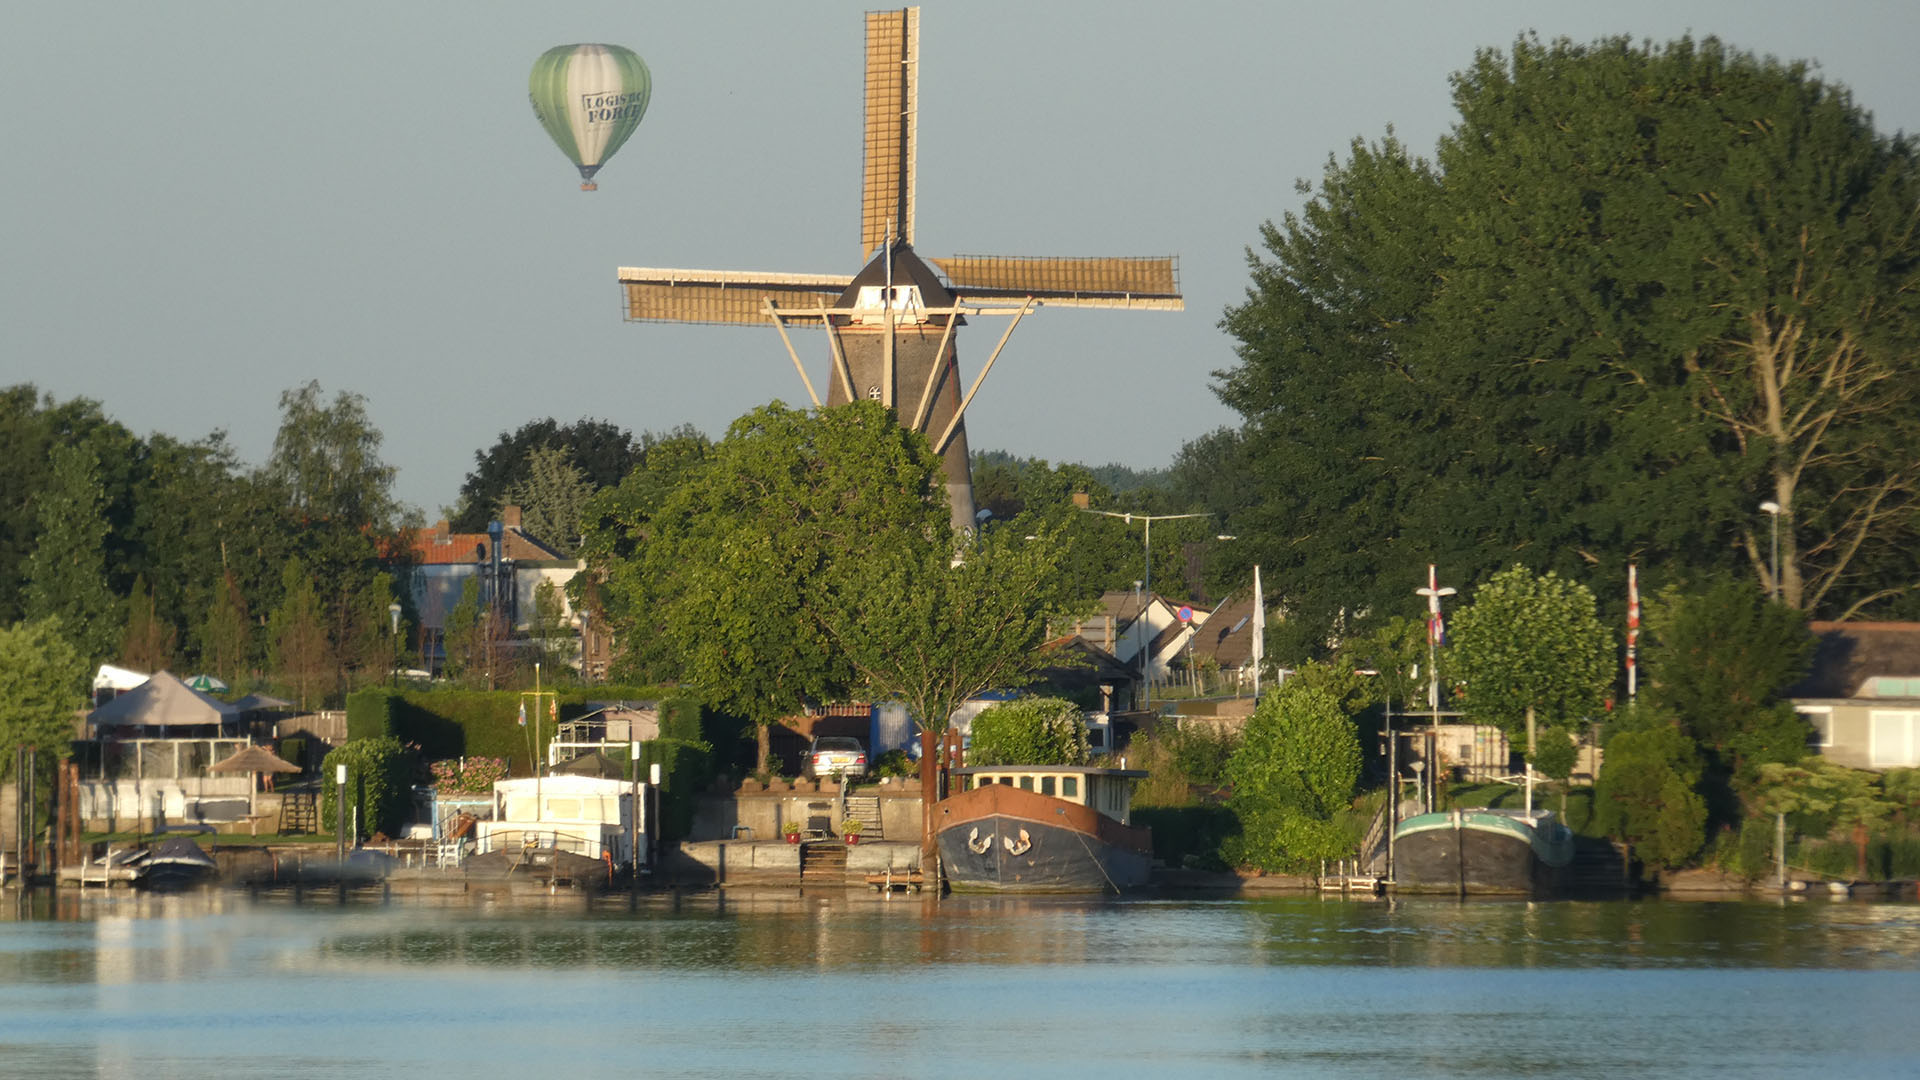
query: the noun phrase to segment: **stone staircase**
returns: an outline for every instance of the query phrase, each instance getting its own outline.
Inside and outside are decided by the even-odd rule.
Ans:
[[[849,795],[845,801],[845,817],[857,820],[862,824],[861,838],[863,841],[884,839],[878,796],[853,796]]]
[[[1575,896],[1598,896],[1617,895],[1637,891],[1640,885],[1637,873],[1632,873],[1620,848],[1607,839],[1575,835],[1575,855],[1568,873],[1568,893]]]
[[[801,844],[801,861],[800,876],[802,883],[821,881],[839,883],[845,881],[848,851],[842,843],[835,841],[809,841]]]

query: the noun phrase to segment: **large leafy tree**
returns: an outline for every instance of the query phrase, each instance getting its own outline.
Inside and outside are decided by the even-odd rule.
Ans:
[[[1611,596],[1628,559],[1662,563],[1678,578],[1741,569],[1770,584],[1772,561],[1759,502],[1781,505],[1781,590],[1789,605],[1844,617],[1915,583],[1915,410],[1920,253],[1920,163],[1909,140],[1879,134],[1845,91],[1795,65],[1754,58],[1709,39],[1650,47],[1615,38],[1589,45],[1521,39],[1509,53],[1485,52],[1453,82],[1460,119],[1429,164],[1412,158],[1390,136],[1331,163],[1307,209],[1266,230],[1248,301],[1227,314],[1242,357],[1221,392],[1241,412],[1264,499],[1252,513],[1274,536],[1250,556],[1273,568],[1291,605],[1310,617],[1387,609],[1378,590],[1433,560],[1478,577],[1522,549],[1541,568],[1598,577]]]
[[[109,527],[103,512],[105,498],[101,482],[99,462],[90,445],[55,445],[51,457],[51,485],[38,499],[38,532],[28,566],[28,579],[24,608],[31,619],[57,618],[62,629],[87,661],[105,660],[113,655],[121,635],[121,610],[107,582],[106,543]]]
[[[1350,853],[1354,842],[1338,822],[1338,815],[1348,807],[1360,774],[1362,754],[1356,725],[1337,695],[1326,688],[1327,680],[1291,680],[1261,699],[1226,767],[1233,790],[1229,803],[1242,822],[1241,859],[1267,869],[1299,869]]]
[[[336,608],[373,574],[380,550],[378,541],[398,526],[402,510],[391,493],[396,470],[379,457],[383,436],[370,420],[363,396],[342,390],[328,403],[318,382],[310,382],[281,395],[282,419],[262,478],[283,505],[298,538],[300,558],[312,569],[313,580],[324,583],[322,602]]]
[[[675,431],[666,436],[646,435],[637,440],[630,431],[603,420],[583,419],[564,426],[550,417],[526,423],[513,432],[502,432],[493,447],[475,453],[475,466],[463,482],[452,526],[459,531],[481,532],[502,504],[516,501],[508,493],[528,480],[537,450],[554,450],[562,452],[566,464],[577,469],[592,492],[617,485],[640,463],[651,441],[693,434],[690,430]]]
[[[956,552],[948,527],[931,520],[918,522],[853,557],[840,559],[822,576],[826,587],[810,598],[809,618],[824,629],[834,651],[857,675],[857,685],[875,700],[896,700],[906,705],[922,731],[921,769],[924,857],[934,854],[934,805],[937,799],[936,746],[956,710],[969,699],[989,689],[1022,686],[1047,658],[1037,650],[1046,638],[1049,617],[1066,613],[1059,561],[1066,549],[1059,531],[1020,518],[1017,527],[982,532]]]
[[[879,405],[863,402],[810,414],[775,403],[742,417],[654,508],[638,507],[632,562],[607,574],[601,589],[614,595],[620,629],[669,661],[714,707],[751,721],[757,729],[759,767],[767,767],[769,725],[809,703],[844,696],[853,682],[853,670],[814,615],[827,574],[837,562],[854,562],[948,533],[937,464],[921,435],[906,431]],[[605,543],[589,542],[589,551],[605,550]]]
[[[582,521],[586,505],[594,490],[583,471],[571,464],[564,449],[553,447],[538,447],[531,451],[524,476],[509,487],[502,496],[502,506],[518,505],[522,512],[522,528],[564,555],[573,555],[579,547]]]
[[[268,662],[272,675],[291,692],[302,709],[317,704],[336,688],[336,654],[329,637],[321,603],[307,570],[298,559],[287,561],[283,570],[281,603],[271,614],[268,625]]]
[[[11,770],[15,749],[29,745],[62,756],[72,736],[76,711],[85,704],[85,685],[89,667],[87,658],[71,645],[55,619],[40,619],[0,628],[0,770]]]
[[[1550,572],[1537,576],[1525,567],[1516,565],[1494,575],[1474,591],[1472,602],[1455,617],[1450,630],[1453,667],[1466,687],[1466,707],[1476,721],[1494,723],[1510,734],[1525,734],[1529,760],[1539,751],[1538,724],[1543,719],[1554,728],[1565,728],[1599,715],[1613,679],[1614,651],[1612,635],[1598,619],[1593,596],[1585,586]]]
[[[1648,605],[1647,702],[1674,715],[1681,730],[1729,767],[1745,770],[1764,762],[1792,763],[1804,752],[1809,727],[1780,695],[1806,673],[1816,645],[1803,612],[1770,601],[1749,583],[1727,581],[1688,594],[1667,590]]]

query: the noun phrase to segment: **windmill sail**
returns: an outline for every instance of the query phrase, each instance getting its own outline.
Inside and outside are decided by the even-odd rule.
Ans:
[[[1173,257],[1081,258],[985,256],[964,256],[929,259],[947,278],[955,294],[967,299],[1032,297],[1052,306],[1185,310],[1178,284],[1177,261]]]
[[[862,260],[868,259],[892,238],[914,243],[913,214],[917,137],[919,8],[899,10],[868,12],[866,22],[865,124],[861,226]]]

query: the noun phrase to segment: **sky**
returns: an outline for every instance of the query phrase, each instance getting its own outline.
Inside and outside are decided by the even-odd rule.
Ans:
[[[863,3],[425,3],[89,3],[9,3],[0,73],[0,385],[29,382],[58,398],[91,397],[132,430],[191,439],[224,429],[246,462],[264,461],[278,425],[280,393],[309,381],[364,396],[402,499],[432,517],[453,502],[476,453],[530,420],[601,418],[638,432],[689,423],[713,435],[759,403],[807,399],[773,329],[623,322],[619,265],[852,274],[858,267]],[[917,245],[922,255],[1177,255],[1187,308],[1183,313],[1042,309],[1016,329],[967,416],[970,445],[1056,460],[1164,467],[1186,441],[1238,420],[1213,394],[1213,373],[1236,362],[1220,316],[1244,296],[1260,226],[1302,206],[1297,188],[1355,140],[1394,131],[1424,154],[1452,122],[1447,76],[1529,30],[1547,38],[1718,36],[1747,51],[1809,61],[1850,89],[1884,131],[1920,131],[1920,82],[1911,67],[1920,3],[1684,1],[1558,4],[1474,0],[1332,4],[1083,2],[923,4]],[[527,105],[527,71],[546,47],[583,40],[626,44],[648,61],[654,92],[644,123],[587,194]],[[981,319],[958,342],[969,383],[1006,324]],[[818,332],[795,333],[819,383],[827,348]]]

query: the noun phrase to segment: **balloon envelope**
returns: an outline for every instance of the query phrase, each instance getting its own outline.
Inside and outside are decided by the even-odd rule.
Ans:
[[[534,64],[530,78],[530,100],[537,118],[553,140],[581,171],[583,190],[595,190],[592,177],[632,134],[645,113],[651,90],[650,72],[639,56],[622,46],[600,44],[575,44],[548,49]]]

